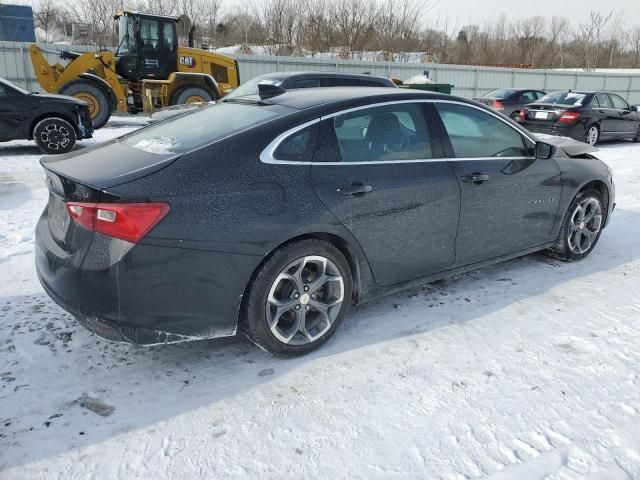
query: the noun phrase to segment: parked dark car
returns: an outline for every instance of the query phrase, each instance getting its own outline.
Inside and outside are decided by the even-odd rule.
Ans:
[[[564,139],[550,138],[554,144],[538,142],[524,129],[486,107],[458,97],[402,89],[370,88],[323,88],[288,91],[279,95],[260,87],[268,95],[237,98],[138,130],[96,149],[42,161],[51,195],[36,228],[36,259],[38,276],[49,295],[91,330],[109,339],[151,344],[233,335],[240,331],[269,352],[286,355],[304,354],[325,342],[342,322],[350,306],[399,290],[543,249],[564,260],[578,260],[591,253],[614,207],[614,187],[609,167],[593,156],[593,147]]]
[[[44,153],[51,154],[67,153],[75,146],[77,139],[92,138],[93,129],[88,107],[85,103],[73,97],[59,95],[31,93],[5,80],[0,78],[0,142],[21,139],[34,140],[39,147]]]
[[[391,79],[387,78],[363,74],[351,74],[335,72],[276,72],[257,76],[239,86],[224,98],[226,99],[235,98],[248,95],[254,95],[258,94],[258,84],[268,84],[283,88],[285,90],[306,88],[329,87],[380,87],[397,88],[397,86]]]
[[[533,133],[541,133],[569,137],[593,145],[604,139],[631,139],[636,142],[640,142],[640,115],[636,106],[631,106],[620,96],[612,93],[576,91],[569,90],[552,92],[521,110],[518,120],[520,124]]]
[[[487,93],[475,100],[485,105],[489,106],[495,110],[515,120],[517,119],[521,108],[543,97],[547,93],[542,91],[533,89],[503,88]]]

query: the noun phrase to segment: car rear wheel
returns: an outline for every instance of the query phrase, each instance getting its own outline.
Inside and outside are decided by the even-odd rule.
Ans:
[[[551,255],[566,261],[578,260],[587,256],[593,249],[597,243],[604,225],[605,213],[601,194],[596,190],[587,190],[578,194],[571,204],[566,215],[556,244],[550,251]]]
[[[585,142],[593,146],[599,141],[600,131],[598,126],[596,125],[592,125],[586,130],[585,135]]]
[[[329,242],[313,239],[294,242],[279,249],[262,266],[250,285],[243,320],[243,328],[249,339],[265,350],[275,355],[292,356],[308,353],[323,344],[333,335],[349,309],[352,292],[352,282],[350,268],[343,254]]]
[[[519,112],[518,110],[514,112],[510,115],[510,117],[512,120],[517,122],[519,117]]]
[[[33,137],[36,143],[43,152],[49,154],[60,154],[69,152],[75,145],[77,138],[76,132],[73,126],[67,121],[61,118],[51,117],[42,120],[35,125],[33,133]]]

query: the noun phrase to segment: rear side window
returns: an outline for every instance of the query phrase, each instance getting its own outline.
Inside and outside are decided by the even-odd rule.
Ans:
[[[316,123],[292,134],[280,143],[272,157],[277,160],[299,162],[311,162],[313,157],[318,129],[318,124]]]
[[[341,162],[367,162],[401,160],[415,160],[432,158],[432,149],[421,107],[416,104],[395,104],[369,108],[333,117],[333,127],[337,141]]]
[[[437,109],[449,138],[456,158],[510,157],[521,157],[528,156],[528,151],[525,145],[522,135],[513,128],[490,114],[464,105],[443,103],[434,103]]]
[[[592,104],[594,108],[611,108],[611,104],[609,100],[609,96],[606,94],[599,94],[594,97]]]
[[[320,79],[301,79],[299,80],[295,80],[287,84],[285,88],[290,89],[307,88],[311,88],[320,87]]]
[[[159,123],[140,130],[124,137],[121,141],[125,144],[138,149],[152,153],[161,154],[182,153],[210,143],[287,113],[291,109],[277,105],[263,105],[224,102],[200,109]]]
[[[354,86],[361,86],[361,83],[359,79],[347,78],[323,78],[321,81],[321,86],[326,87]]]

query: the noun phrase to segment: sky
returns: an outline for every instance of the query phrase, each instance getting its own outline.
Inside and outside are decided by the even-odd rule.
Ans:
[[[573,25],[585,22],[590,18],[590,11],[595,10],[607,15],[611,10],[615,11],[614,16],[623,11],[626,25],[640,25],[640,0],[608,0],[604,2],[600,0],[536,0],[532,2],[521,0],[430,0],[433,5],[432,9],[425,16],[425,23],[429,23],[429,20],[440,17],[448,17],[448,23],[459,27],[469,24],[482,24],[484,20],[494,19],[503,13],[510,18],[535,16],[537,15],[545,17],[560,16],[568,18]]]

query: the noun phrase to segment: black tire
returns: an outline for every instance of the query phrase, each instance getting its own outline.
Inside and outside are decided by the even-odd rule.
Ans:
[[[307,239],[293,242],[276,250],[261,267],[250,283],[241,314],[240,327],[250,340],[269,353],[282,356],[295,356],[305,354],[321,346],[333,335],[348,312],[351,303],[353,283],[349,264],[339,249],[327,242],[315,239]],[[326,322],[323,328],[329,328],[322,334],[322,330],[318,331],[316,340],[301,344],[286,343],[277,338],[269,327],[267,316],[272,305],[267,306],[270,293],[277,284],[277,277],[290,265],[310,256],[320,256],[332,262],[341,275],[343,295],[333,322]],[[309,309],[302,295],[299,301],[302,305],[296,305],[297,310],[301,307]],[[293,291],[287,299],[296,303],[298,298]],[[297,315],[290,308],[287,313]],[[313,308],[305,316],[314,313]],[[307,301],[313,302],[308,295]],[[312,284],[313,279],[306,283]]]
[[[60,94],[73,96],[84,101],[88,104],[92,118],[93,129],[98,129],[104,126],[109,119],[112,113],[112,107],[108,93],[94,83],[88,80],[77,80],[67,84],[60,89]]]
[[[585,143],[589,144],[593,146],[597,144],[600,140],[600,128],[597,124],[593,124],[586,128],[585,130],[584,139]],[[592,129],[594,129],[595,140],[591,140],[590,138]]]
[[[637,130],[636,135],[633,139],[633,142],[636,143],[640,143],[640,125],[639,123]]]
[[[195,97],[199,97],[203,102],[210,102],[214,99],[210,92],[205,89],[201,87],[193,86],[189,87],[184,87],[175,92],[172,96],[171,101],[171,105],[179,105],[189,103],[194,103],[189,100]]]
[[[565,261],[574,261],[582,259],[589,255],[596,245],[602,232],[606,217],[606,207],[603,201],[601,193],[594,189],[589,189],[578,193],[571,203],[565,215],[560,233],[555,245],[549,251],[550,255]],[[574,241],[570,243],[571,236],[569,234],[572,229],[577,230],[572,225],[574,222],[574,216],[579,205],[590,199],[594,199],[599,203],[601,219],[595,235],[590,241],[590,246],[582,252],[576,252],[572,247],[571,243],[575,243],[575,233],[573,237]],[[588,229],[590,225],[584,225],[582,229]],[[593,226],[593,222],[586,222]]]
[[[510,117],[512,120],[517,122],[519,117],[519,110],[517,110],[511,114]]]
[[[38,122],[34,128],[33,137],[39,148],[46,154],[61,154],[69,152],[75,146],[77,139],[77,135],[73,126],[67,121],[58,117],[48,117]]]

